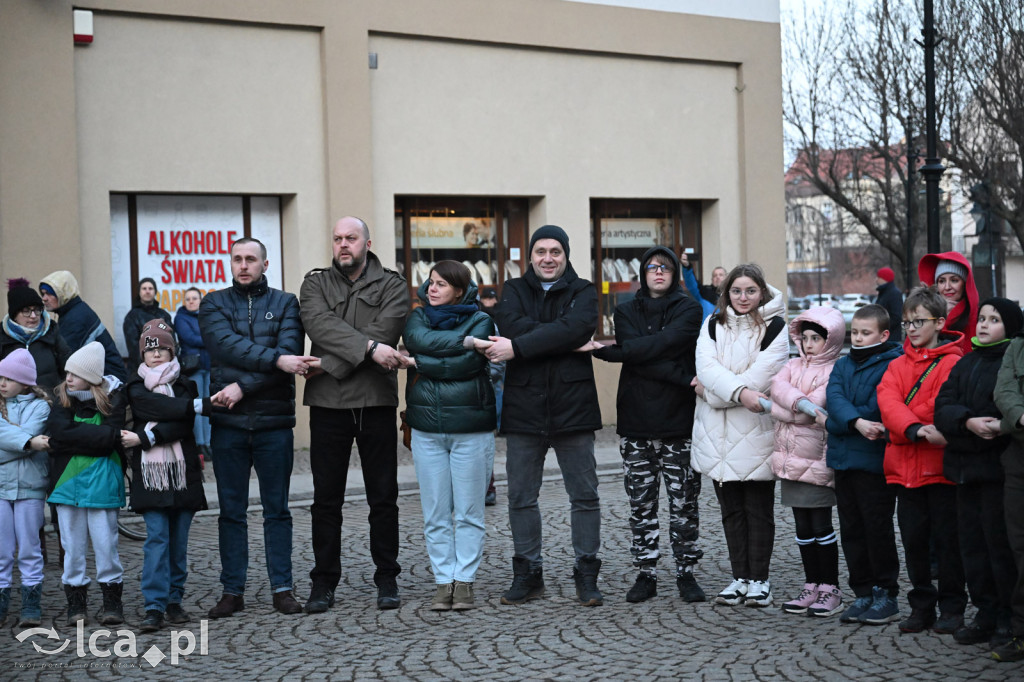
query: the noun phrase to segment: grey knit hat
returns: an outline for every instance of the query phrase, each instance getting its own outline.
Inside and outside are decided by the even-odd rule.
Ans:
[[[940,260],[936,266],[934,275],[936,282],[942,274],[952,274],[957,276],[963,280],[967,281],[967,268],[963,265],[954,261],[946,260]]]
[[[103,374],[105,366],[105,350],[101,342],[95,341],[86,345],[71,355],[66,362],[65,370],[81,378],[91,384],[98,386],[103,383]]]

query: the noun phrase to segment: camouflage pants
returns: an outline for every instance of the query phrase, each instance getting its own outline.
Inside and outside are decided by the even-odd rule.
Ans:
[[[670,507],[670,540],[678,571],[697,563],[704,553],[697,546],[699,531],[699,517],[698,502],[701,486],[701,476],[690,467],[690,439],[661,440],[628,438],[624,437],[620,439],[620,453],[623,457],[624,485],[631,509],[630,526],[632,537],[631,550],[634,565],[640,567],[655,565],[659,557],[659,528],[658,515],[661,479],[663,474]]]

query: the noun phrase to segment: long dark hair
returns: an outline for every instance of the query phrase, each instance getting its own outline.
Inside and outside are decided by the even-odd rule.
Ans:
[[[731,304],[729,292],[735,280],[741,277],[749,277],[761,291],[761,298],[759,304],[748,313],[756,326],[764,327],[765,323],[757,309],[766,304],[772,297],[767,285],[763,271],[760,266],[754,263],[736,265],[728,274],[722,286],[722,290],[714,318],[717,323],[723,325],[727,324],[727,309]]]

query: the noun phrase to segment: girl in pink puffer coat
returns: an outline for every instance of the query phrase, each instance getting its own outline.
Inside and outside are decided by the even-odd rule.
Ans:
[[[842,350],[845,333],[845,322],[840,311],[827,307],[815,307],[797,316],[790,324],[790,336],[799,350],[799,357],[790,360],[772,380],[771,393],[775,443],[771,461],[773,473],[782,480],[781,493],[782,504],[793,508],[798,544],[807,580],[800,594],[782,606],[785,612],[825,617],[835,614],[841,607],[842,599],[838,584],[838,552],[837,537],[832,525],[832,507],[836,505],[832,470],[825,463],[826,446],[825,415],[826,388],[831,371]]]

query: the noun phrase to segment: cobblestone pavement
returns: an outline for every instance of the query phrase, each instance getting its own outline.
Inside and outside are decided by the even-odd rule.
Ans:
[[[419,499],[414,493],[401,496],[403,606],[396,611],[377,611],[367,541],[366,503],[358,500],[345,505],[343,576],[337,603],[327,614],[286,616],[273,612],[265,571],[259,512],[250,514],[250,578],[245,613],[207,624],[206,649],[152,666],[141,657],[155,647],[169,657],[172,641],[170,630],[136,635],[138,658],[94,657],[86,643],[91,633],[100,648],[112,651],[121,635],[103,633],[91,618],[79,645],[74,631],[62,626],[65,609],[58,566],[48,563],[43,601],[44,627],[56,624],[57,640],[39,634],[19,643],[10,619],[0,633],[0,679],[109,679],[120,676],[193,680],[209,679],[212,674],[229,679],[431,680],[447,679],[564,680],[614,679],[792,680],[1023,679],[1024,667],[990,661],[983,646],[963,647],[938,634],[901,635],[894,624],[882,627],[841,625],[836,618],[822,619],[784,615],[777,606],[803,584],[789,510],[776,505],[778,521],[772,580],[777,605],[766,609],[682,603],[677,596],[669,562],[662,562],[662,592],[648,603],[628,604],[623,597],[635,578],[628,553],[627,505],[619,473],[601,478],[604,528],[601,583],[606,605],[596,608],[577,607],[572,583],[567,499],[559,480],[546,481],[540,496],[545,523],[547,597],[522,606],[501,606],[498,599],[511,580],[511,546],[503,488],[499,488],[499,506],[487,508],[488,540],[476,587],[478,608],[467,612],[432,612],[426,608],[434,590],[423,543]],[[192,632],[202,641],[199,619],[220,597],[216,515],[196,518],[190,542],[190,574],[184,606],[193,614]],[[728,564],[718,508],[711,486],[705,484],[701,499],[703,559],[696,576],[710,595],[728,583]],[[120,550],[125,569],[126,629],[135,630],[143,615],[139,584],[142,543],[121,539]],[[309,508],[295,507],[294,564],[298,597],[307,597],[311,561]],[[55,649],[69,637],[71,643],[60,654],[46,655],[33,648]],[[90,593],[90,616],[99,604],[99,590]],[[180,635],[178,648],[187,649],[187,636]],[[48,546],[53,557],[57,544],[51,536]]]

